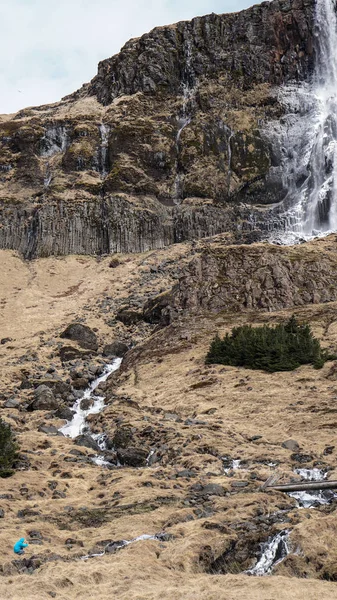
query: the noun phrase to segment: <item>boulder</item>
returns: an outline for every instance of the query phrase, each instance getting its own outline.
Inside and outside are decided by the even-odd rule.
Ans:
[[[99,446],[92,437],[88,434],[81,434],[75,438],[74,443],[77,445],[89,448],[95,451],[100,452],[100,448]]]
[[[74,323],[69,325],[61,335],[60,337],[75,341],[83,348],[92,350],[97,351],[98,345],[97,337],[94,331],[87,326],[79,323]]]
[[[84,377],[80,377],[82,378],[78,378],[73,381],[73,385],[74,389],[79,390],[83,390],[88,387],[89,383],[89,379]]]
[[[91,398],[83,398],[80,403],[80,406],[81,410],[88,410],[94,403],[93,399]]]
[[[55,397],[51,389],[45,385],[41,385],[34,391],[34,399],[28,407],[28,410],[54,410],[58,408],[58,402]]]
[[[20,402],[18,399],[14,398],[10,398],[5,402],[3,406],[4,408],[15,409],[19,409],[20,407]]]
[[[282,447],[291,450],[292,452],[296,452],[300,447],[298,443],[294,440],[291,439],[287,440],[282,443]]]
[[[127,344],[123,342],[117,340],[113,342],[104,346],[103,351],[103,355],[105,356],[122,357],[128,352],[129,348]]]
[[[120,427],[118,428],[117,428],[111,441],[112,441],[112,447],[119,449],[125,449],[132,444],[133,440],[133,434],[130,427]]]
[[[74,412],[68,407],[64,405],[60,405],[62,406],[59,406],[55,413],[55,417],[69,421],[71,421],[74,415]]]
[[[48,435],[58,435],[59,433],[58,429],[55,426],[51,425],[52,426],[45,425],[41,425],[40,427],[39,425],[38,431],[44,433]]]
[[[60,358],[62,362],[62,363],[71,361],[79,359],[83,359],[89,356],[94,352],[92,351],[82,351],[72,346],[64,346],[60,348],[59,353]]]
[[[127,326],[135,324],[142,320],[143,320],[143,315],[141,311],[139,311],[128,309],[123,309],[116,314],[116,319],[120,321],[125,325]]]
[[[117,449],[117,455],[118,459],[121,464],[133,467],[139,467],[146,466],[146,460],[149,453],[141,448],[128,448],[126,449]]]

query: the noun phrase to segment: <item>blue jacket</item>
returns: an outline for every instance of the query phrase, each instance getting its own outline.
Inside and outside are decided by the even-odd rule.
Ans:
[[[29,545],[24,543],[24,538],[21,538],[14,546],[13,551],[14,549],[14,553],[18,553],[22,551],[25,548]]]

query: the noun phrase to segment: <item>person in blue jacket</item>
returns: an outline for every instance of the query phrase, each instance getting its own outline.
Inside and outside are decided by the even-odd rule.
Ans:
[[[13,549],[15,554],[21,555],[24,554],[24,548],[28,547],[28,543],[25,543],[25,538],[21,538],[20,540],[16,542]]]

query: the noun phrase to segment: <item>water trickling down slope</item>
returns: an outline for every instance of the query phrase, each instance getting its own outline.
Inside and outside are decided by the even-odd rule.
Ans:
[[[83,431],[87,429],[86,418],[91,414],[98,414],[104,407],[104,396],[100,396],[93,394],[99,385],[107,380],[110,375],[120,367],[122,360],[121,358],[116,358],[113,363],[106,366],[102,375],[92,382],[88,388],[84,392],[82,397],[76,401],[73,407],[75,413],[73,419],[61,428],[60,431],[64,435],[71,438],[75,438],[80,435]],[[85,399],[92,399],[94,404],[88,409],[84,411],[81,407],[81,402]],[[101,448],[102,450],[104,447],[104,436],[92,436]],[[95,462],[99,465],[108,464],[103,457],[96,457]]]
[[[307,238],[337,230],[337,52],[337,21],[335,0],[317,0],[315,14],[315,68],[311,84],[287,86],[282,92],[281,100],[288,110],[288,114],[275,125],[275,132],[281,152],[281,168],[283,183],[288,192],[281,209],[280,220],[286,232],[285,241],[289,241],[293,238]]]
[[[308,490],[306,491],[292,492],[288,495],[296,499],[300,508],[310,508],[329,504],[336,496],[334,492],[330,490]],[[327,472],[318,468],[308,469],[296,469],[295,473],[301,476],[306,481],[321,481],[327,477]]]
[[[258,561],[254,567],[245,572],[249,575],[262,576],[270,574],[275,566],[281,562],[290,552],[289,547],[289,531],[285,530],[279,533],[265,543],[261,545],[261,555]]]

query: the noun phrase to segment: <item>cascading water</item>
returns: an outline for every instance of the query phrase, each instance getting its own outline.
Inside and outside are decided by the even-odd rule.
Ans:
[[[286,530],[279,533],[267,542],[261,545],[261,555],[255,566],[245,572],[249,575],[262,576],[270,574],[275,566],[281,562],[290,552],[289,545],[289,531]]]
[[[306,239],[337,230],[337,51],[337,21],[335,0],[317,0],[315,12],[315,67],[311,83],[289,86],[283,89],[280,100],[288,108],[288,113],[274,128],[281,150],[280,165],[284,188],[288,191],[281,208],[276,209],[282,226],[285,230],[285,242],[298,238]]]
[[[87,429],[86,418],[91,414],[96,414],[102,411],[104,407],[104,402],[105,398],[94,393],[96,389],[99,385],[107,380],[110,375],[120,367],[122,359],[116,358],[112,364],[106,366],[102,375],[92,382],[83,395],[73,406],[74,414],[73,419],[65,424],[59,431],[66,437],[75,438],[81,434]],[[91,436],[97,443],[101,450],[105,450],[105,436],[101,434]],[[91,407],[87,409],[81,409],[81,402],[86,399],[92,399],[93,403]],[[93,460],[97,465],[101,466],[109,464],[103,457],[98,456]]]
[[[40,153],[42,157],[50,157],[60,152],[64,152],[68,145],[68,138],[67,131],[65,127],[61,125],[54,125],[47,128],[43,137],[41,140],[41,144]]]
[[[108,149],[109,137],[110,127],[102,123],[99,127],[101,140],[100,155],[100,170],[102,178],[105,178],[108,174]]]
[[[181,161],[181,136],[184,129],[191,123],[195,96],[197,86],[197,82],[192,63],[192,44],[191,39],[188,38],[184,45],[184,49],[185,59],[184,63],[182,89],[183,95],[181,112],[177,119],[178,123],[178,129],[176,137],[176,176],[174,184],[173,199],[176,204],[179,204],[183,197],[183,191],[185,175],[182,168]]]
[[[296,499],[300,508],[314,508],[323,505],[330,504],[336,497],[335,493],[331,490],[325,489],[327,490],[311,490],[294,492],[288,493],[292,498]],[[304,469],[296,469],[295,473],[300,476],[306,481],[312,482],[323,481],[327,476],[327,471],[316,468],[308,469],[302,468]]]

